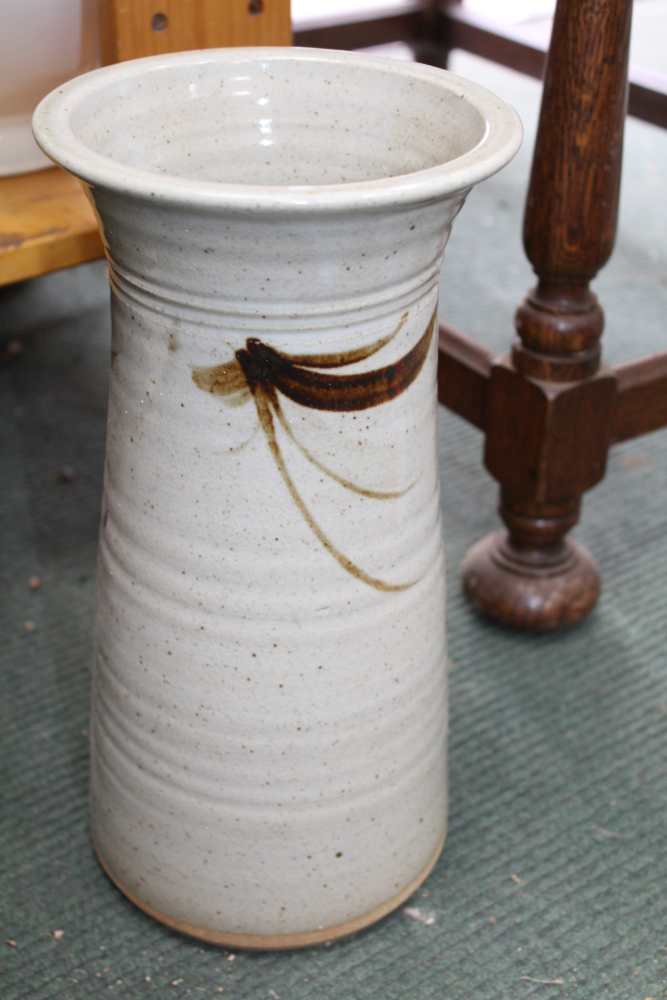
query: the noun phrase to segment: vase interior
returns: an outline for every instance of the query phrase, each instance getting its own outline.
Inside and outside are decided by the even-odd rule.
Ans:
[[[156,175],[212,183],[271,186],[340,185],[404,175],[445,164],[473,150],[484,138],[487,124],[477,108],[457,91],[434,81],[396,73],[384,62],[343,62],[323,56],[300,58],[296,49],[293,58],[252,57],[163,63],[148,61],[129,76],[109,77],[78,99],[70,114],[69,124],[78,141],[90,151],[121,166],[137,167]]]

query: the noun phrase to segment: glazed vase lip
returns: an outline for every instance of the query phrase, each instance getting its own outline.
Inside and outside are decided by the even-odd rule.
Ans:
[[[33,116],[33,130],[37,143],[48,157],[87,183],[127,195],[183,207],[240,211],[246,213],[279,211],[334,212],[395,207],[437,200],[466,190],[496,172],[512,159],[521,145],[523,131],[519,116],[509,104],[478,84],[442,69],[364,53],[292,47],[241,47],[180,52],[132,60],[97,69],[77,77],[52,91],[38,104]],[[114,84],[137,85],[151,73],[175,68],[227,67],[251,63],[265,68],[274,61],[354,67],[359,70],[385,72],[405,82],[407,88],[417,82],[465,101],[471,114],[479,116],[482,136],[460,155],[414,171],[377,178],[333,183],[293,184],[249,184],[191,178],[132,165],[95,150],[75,130],[73,120],[85,101],[91,111],[103,107]],[[424,128],[430,124],[425,114]]]

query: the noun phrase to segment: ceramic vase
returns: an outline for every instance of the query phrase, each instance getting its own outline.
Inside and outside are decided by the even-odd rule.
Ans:
[[[34,131],[44,151],[87,184],[103,227],[112,291],[113,329],[104,490],[99,548],[97,644],[92,697],[91,832],[102,866],[125,894],[147,912],[186,933],[229,946],[293,948],[361,929],[399,905],[427,876],[443,848],[447,816],[445,598],[436,447],[437,293],[441,260],[452,222],[472,186],[508,162],[521,140],[516,114],[488,91],[441,70],[363,55],[300,49],[231,49],[162,56],[101,69],[72,81],[47,97],[35,112]]]

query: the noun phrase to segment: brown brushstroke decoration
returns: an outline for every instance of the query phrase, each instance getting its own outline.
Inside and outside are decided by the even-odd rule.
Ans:
[[[322,546],[346,571],[369,586],[382,591],[400,591],[412,586],[416,581],[393,584],[369,575],[338,549],[323,531],[302,498],[287,468],[276,434],[274,417],[307,460],[343,487],[371,499],[388,500],[403,496],[413,484],[400,491],[377,491],[365,488],[341,476],[323,464],[298,440],[284,412],[279,397],[280,392],[300,405],[325,411],[346,412],[368,409],[390,401],[406,390],[418,376],[426,358],[436,324],[436,310],[418,341],[403,357],[388,365],[365,372],[339,375],[312,369],[331,369],[344,367],[372,357],[394,339],[406,322],[408,314],[404,313],[392,333],[365,346],[345,352],[314,355],[293,355],[275,349],[256,338],[247,338],[245,347],[236,351],[235,360],[211,367],[193,368],[192,379],[201,390],[225,397],[233,405],[243,404],[252,394],[259,422],[280,475],[302,517]]]

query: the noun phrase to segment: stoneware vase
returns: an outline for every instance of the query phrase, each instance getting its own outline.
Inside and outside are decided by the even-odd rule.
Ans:
[[[103,868],[128,897],[154,917],[191,935],[230,946],[281,949],[315,943],[363,928],[400,904],[426,878],[444,846],[447,807],[445,605],[436,444],[437,293],[441,260],[451,224],[471,187],[506,164],[519,146],[521,129],[514,111],[484,89],[441,70],[359,54],[303,49],[228,49],[161,56],[103,68],[71,81],[44,99],[34,115],[34,131],[43,151],[87,184],[103,229],[112,289],[113,337],[98,577],[97,653],[92,696],[92,837]]]

